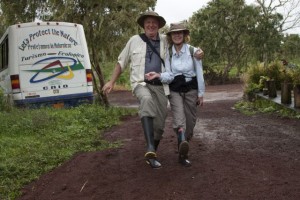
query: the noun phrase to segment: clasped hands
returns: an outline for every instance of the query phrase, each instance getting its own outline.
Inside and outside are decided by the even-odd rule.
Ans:
[[[145,74],[145,79],[149,81],[150,81],[156,78],[160,78],[160,73],[154,72],[149,72]]]

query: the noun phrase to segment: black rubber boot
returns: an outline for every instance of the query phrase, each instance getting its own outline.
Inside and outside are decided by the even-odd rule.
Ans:
[[[178,145],[179,159],[179,163],[180,163],[184,166],[188,167],[191,166],[191,162],[188,160],[189,144],[187,140],[186,142],[185,133],[182,131],[178,131],[177,135],[178,137]]]
[[[181,157],[179,154],[179,163],[186,167],[190,167],[191,165],[191,163],[188,159],[188,157],[184,158],[186,157]]]
[[[145,158],[155,158],[156,156],[154,144],[154,135],[153,122],[153,118],[149,117],[144,117],[142,118],[141,119],[143,128],[146,142],[147,146],[147,150],[145,156]]]
[[[161,164],[157,161],[156,156],[156,151],[154,141],[154,135],[153,122],[153,118],[149,117],[144,117],[142,118],[141,119],[142,123],[145,137],[147,145],[147,150],[145,154],[145,158],[147,163],[153,168],[160,168],[161,166]],[[158,147],[158,144],[157,145]]]
[[[155,151],[157,151],[160,141],[161,140],[154,140],[154,145]]]

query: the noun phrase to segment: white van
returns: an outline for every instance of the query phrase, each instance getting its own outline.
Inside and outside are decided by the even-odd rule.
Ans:
[[[52,105],[55,107],[72,106],[80,104],[84,102],[91,103],[93,100],[93,91],[91,66],[84,31],[82,25],[73,23],[61,22],[33,22],[13,25],[9,27],[1,38],[0,43],[0,85],[4,94],[8,96],[13,103],[18,106],[28,106]]]

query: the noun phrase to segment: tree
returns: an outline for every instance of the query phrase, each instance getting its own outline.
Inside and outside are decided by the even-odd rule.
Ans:
[[[276,13],[281,13],[281,19],[280,21],[274,28],[278,29],[278,31],[283,32],[288,30],[294,28],[300,27],[300,9],[299,11],[300,4],[300,0],[256,0],[256,2],[259,6],[261,10],[263,16],[267,17],[268,16],[273,15]]]
[[[232,67],[241,65],[247,61],[247,56],[248,50],[251,46],[250,43],[251,39],[250,34],[255,28],[256,18],[258,15],[258,11],[251,6],[246,6],[243,0],[237,0],[233,1],[229,0],[212,0],[207,7],[200,10],[193,15],[189,22],[191,33],[192,43],[202,47],[206,53],[205,59],[211,64],[216,63],[223,63],[224,67],[222,71],[222,78],[224,82],[227,78],[229,72]]]
[[[283,42],[283,43],[281,46],[282,53],[281,54],[281,59],[292,60],[299,61],[300,59],[300,36],[297,34],[292,34],[288,35],[288,34],[284,37]]]
[[[43,13],[47,13],[47,4],[48,0],[21,0],[17,1],[5,0],[1,0],[0,2],[1,16],[1,23],[6,27],[18,23],[30,22],[35,21],[35,19],[39,17]]]
[[[258,19],[257,26],[254,33],[255,33],[254,41],[255,47],[255,52],[257,52],[257,57],[259,60],[264,62],[265,66],[272,60],[275,58],[275,54],[280,48],[281,42],[283,38],[283,28],[286,18],[281,14],[277,12],[278,9],[286,4],[288,1],[284,0],[282,1],[278,1],[278,4],[276,4],[276,0],[268,0],[270,1],[262,0],[255,0],[258,4],[257,9],[259,10],[260,16]]]
[[[257,52],[258,59],[265,62],[265,67],[271,60],[275,59],[275,56],[279,49],[283,40],[283,32],[296,27],[300,27],[300,13],[299,9],[300,1],[298,0],[255,0],[258,5],[256,8],[260,11],[260,15],[255,33],[256,35],[254,42],[256,45],[255,52]]]

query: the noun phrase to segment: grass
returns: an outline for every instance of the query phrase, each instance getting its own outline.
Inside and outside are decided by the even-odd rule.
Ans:
[[[296,111],[286,108],[266,99],[256,99],[256,100],[252,102],[246,101],[240,101],[236,103],[234,107],[238,110],[246,115],[253,115],[259,113],[274,114],[280,117],[284,117],[294,119],[300,119],[300,113]]]
[[[55,168],[72,157],[75,153],[102,150],[104,149],[118,147],[120,142],[111,143],[103,139],[102,134],[103,130],[107,129],[114,125],[118,124],[122,116],[136,113],[136,109],[114,108],[115,107],[108,108],[100,107],[96,105],[81,105],[83,106],[67,109],[55,109],[47,108],[28,110],[24,110],[14,109],[9,112],[0,111],[0,199],[15,199],[19,197],[21,188],[25,185],[36,179],[41,175]]]

